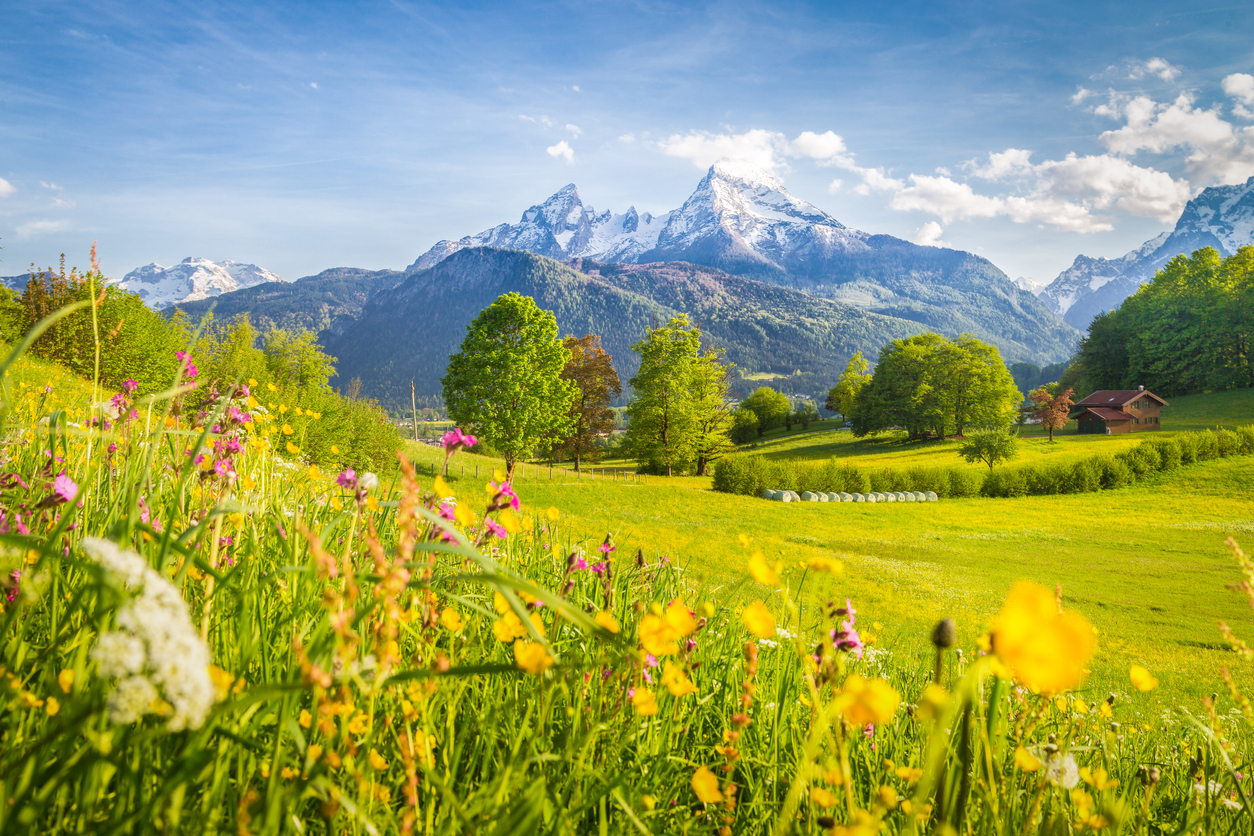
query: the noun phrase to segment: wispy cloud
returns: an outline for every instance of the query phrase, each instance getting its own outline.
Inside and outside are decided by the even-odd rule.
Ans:
[[[16,192],[16,188],[6,180],[0,177],[0,197],[6,197]]]
[[[56,184],[55,183],[40,181],[40,185],[45,188],[56,191],[62,191],[63,187]]]
[[[34,220],[18,225],[15,230],[16,238],[25,240],[43,235],[64,231],[69,228],[70,224],[68,220]]]
[[[576,138],[580,137],[582,130],[579,126],[572,124],[566,124],[565,129],[569,132]]]
[[[550,128],[553,124],[552,120],[547,116],[534,117],[524,114],[520,114],[520,119],[531,123],[543,125]]]

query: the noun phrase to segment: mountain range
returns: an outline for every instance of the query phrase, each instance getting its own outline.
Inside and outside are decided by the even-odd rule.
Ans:
[[[229,261],[216,263],[204,258],[188,257],[178,264],[168,268],[152,263],[128,272],[117,284],[120,288],[138,294],[149,306],[160,309],[182,302],[190,302],[213,297],[266,283],[283,282],[281,277],[255,265]]]
[[[1187,204],[1174,229],[1161,233],[1120,258],[1113,259],[1097,258],[1081,255],[1040,293],[1041,299],[1076,329],[1086,329],[1095,315],[1116,308],[1173,257],[1210,246],[1226,257],[1241,247],[1254,244],[1254,176],[1242,184],[1207,188]]]
[[[430,268],[462,249],[486,246],[524,250],[556,259],[589,258],[602,263],[688,262],[800,290],[878,314],[912,321],[946,334],[973,333],[998,345],[1007,360],[1057,361],[1069,356],[1079,335],[1030,292],[1022,289],[986,259],[967,252],[913,244],[901,239],[851,229],[813,205],[792,195],[774,175],[741,160],[716,161],[681,208],[654,217],[631,208],[620,214],[585,206],[574,183],[566,186],[545,201],[526,210],[517,224],[504,224],[457,241],[440,241],[408,267],[407,272]]]
[[[614,264],[579,258],[561,262],[524,251],[479,247],[460,250],[429,268],[411,273],[401,280],[379,278],[358,316],[337,323],[319,336],[329,354],[337,358],[339,385],[360,377],[364,391],[389,406],[408,405],[410,380],[419,394],[438,394],[449,355],[457,351],[469,321],[501,294],[512,291],[534,298],[539,307],[554,312],[561,335],[599,334],[625,386],[639,365],[631,346],[643,337],[646,328],[683,312],[701,327],[706,346],[725,349],[727,358],[749,372],[815,372],[826,389],[857,350],[873,358],[887,341],[925,330],[919,323],[880,315],[793,289],[728,274],[718,269],[687,263]]]

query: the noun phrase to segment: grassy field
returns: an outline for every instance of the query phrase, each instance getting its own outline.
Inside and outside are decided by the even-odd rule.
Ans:
[[[1092,494],[1004,499],[973,498],[926,504],[786,504],[714,493],[705,477],[648,477],[648,484],[601,478],[576,480],[571,472],[532,465],[517,480],[520,495],[530,504],[559,506],[592,543],[611,531],[625,550],[669,553],[714,586],[741,582],[750,551],[738,546],[737,534],[746,533],[767,556],[784,561],[792,584],[810,602],[851,597],[868,619],[884,624],[883,640],[897,648],[924,647],[927,629],[942,615],[959,620],[963,644],[971,649],[1012,583],[1020,577],[1062,587],[1064,598],[1091,619],[1103,635],[1090,689],[1096,694],[1127,690],[1127,667],[1135,661],[1159,672],[1166,687],[1147,698],[1147,708],[1171,694],[1195,697],[1222,690],[1218,670],[1235,662],[1216,631],[1220,618],[1254,638],[1254,619],[1239,595],[1224,587],[1238,579],[1223,538],[1254,544],[1254,458],[1237,458],[1200,464],[1129,488]],[[768,439],[759,449],[771,455],[810,458],[838,455],[866,468],[925,464],[963,467],[954,441],[907,445],[897,440],[854,440],[847,431],[815,430]],[[1254,422],[1254,389],[1176,399],[1171,408],[1181,431]],[[1019,461],[1076,459],[1099,452],[1119,452],[1146,436],[1057,436],[1055,445],[1029,432]],[[495,460],[468,455],[454,465],[451,479],[485,483]],[[841,559],[846,573],[835,579],[806,578],[798,564],[820,555]],[[429,467],[443,460],[442,452],[428,447],[413,454]],[[630,479],[628,462],[607,462],[608,470]],[[745,588],[743,595],[763,595],[767,590]]]

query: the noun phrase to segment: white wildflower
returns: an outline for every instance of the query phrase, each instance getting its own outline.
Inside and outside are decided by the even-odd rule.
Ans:
[[[1055,754],[1048,756],[1045,762],[1045,776],[1047,780],[1056,785],[1068,789],[1075,787],[1079,780],[1079,774],[1077,764],[1072,754],[1053,753]]]
[[[378,486],[379,482],[378,476],[372,472],[367,472],[360,475],[358,480],[361,487],[367,490],[372,490]]]
[[[179,591],[136,553],[122,550],[109,541],[91,537],[83,540],[84,551],[135,595],[118,609],[115,619],[117,629],[101,635],[92,654],[103,675],[122,677],[108,702],[112,722],[128,724],[157,709],[159,698],[170,705],[169,730],[201,727],[215,699],[215,690],[208,671],[211,659],[208,648],[197,633]]]

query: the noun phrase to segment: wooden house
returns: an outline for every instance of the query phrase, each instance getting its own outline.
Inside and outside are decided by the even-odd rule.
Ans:
[[[1113,434],[1157,430],[1161,429],[1160,419],[1162,407],[1169,406],[1168,402],[1148,391],[1143,386],[1135,390],[1104,390],[1095,392],[1073,405],[1070,417],[1077,421],[1077,434]]]

